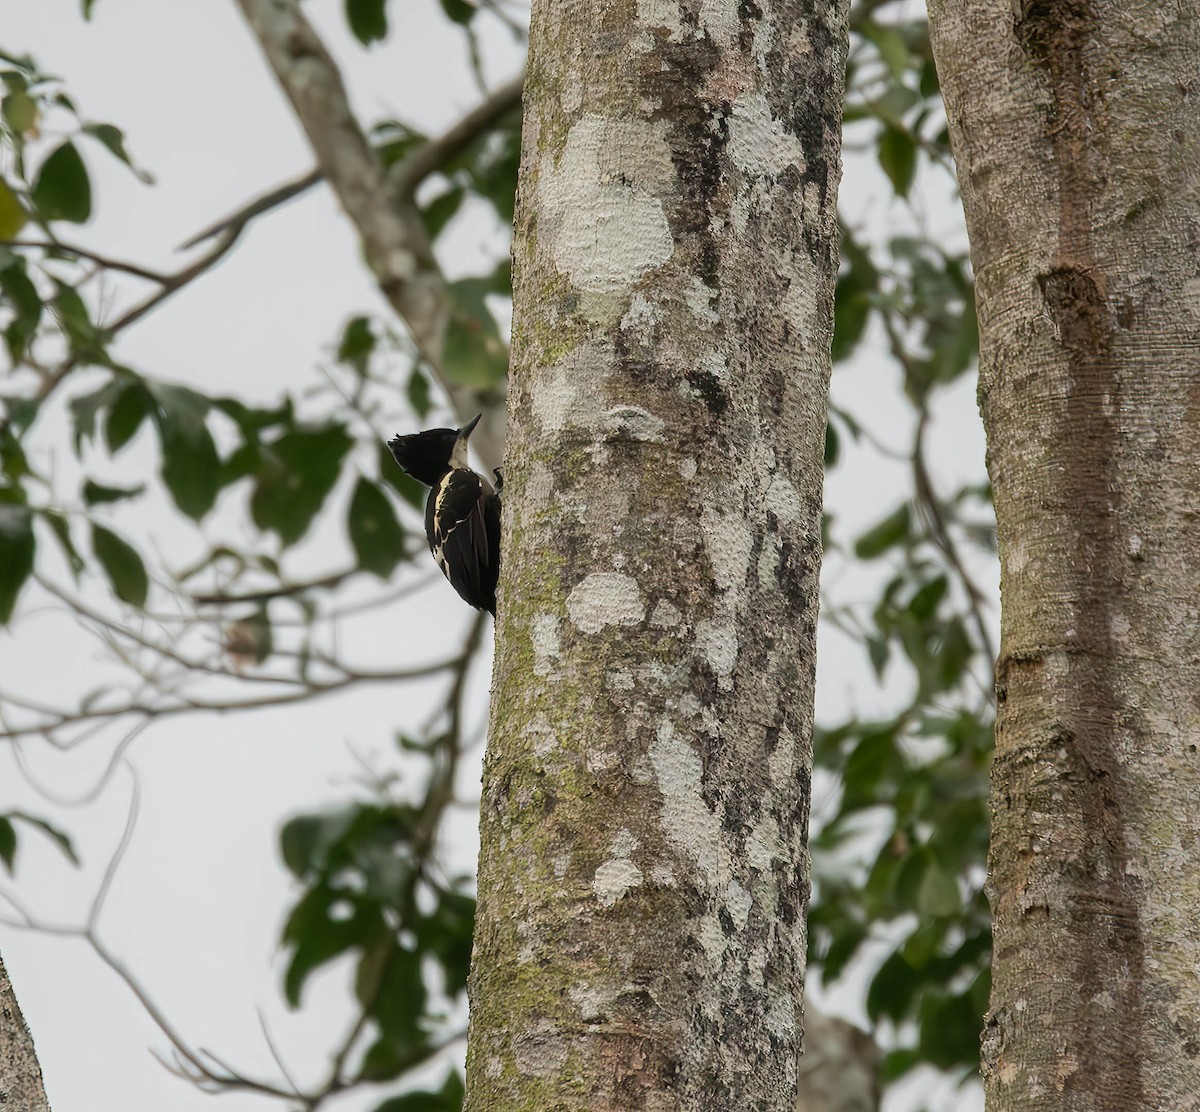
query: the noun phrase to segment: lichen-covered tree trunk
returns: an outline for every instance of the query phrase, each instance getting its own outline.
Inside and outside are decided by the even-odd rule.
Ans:
[[[1142,0],[933,0],[930,22],[970,232],[980,319],[980,389],[999,532],[1003,599],[991,866],[995,927],[994,988],[982,1045],[989,1110],[1044,1109],[1110,1112],[1200,1109],[1200,427],[1200,14],[1195,5]]]
[[[489,745],[481,810],[480,898],[472,979],[467,1108],[473,1111],[792,1109],[794,1105],[807,888],[805,855],[825,413],[836,245],[834,220],[846,27],[843,0],[755,4],[737,0],[587,4],[534,0],[515,258],[515,314],[506,477],[504,551]]]
[[[42,1076],[31,1035],[25,1022],[3,964],[0,961],[0,1107],[7,1112],[49,1112]]]

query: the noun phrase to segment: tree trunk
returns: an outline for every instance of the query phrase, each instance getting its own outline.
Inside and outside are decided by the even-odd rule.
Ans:
[[[500,615],[481,821],[480,889],[468,1058],[467,1110],[793,1109],[805,940],[806,858],[823,439],[828,374],[846,10],[842,0],[772,5],[722,1],[592,5],[546,0],[533,5],[519,212]]]
[[[0,961],[0,1108],[14,1112],[49,1112],[42,1076],[31,1036],[25,1022],[3,964]]]
[[[933,0],[930,21],[971,239],[980,321],[980,399],[988,435],[1002,568],[1003,636],[997,671],[998,710],[991,865],[995,939],[993,993],[982,1048],[989,1109],[1119,1110],[1200,1108],[1200,635],[1200,347],[1200,22],[1194,5],[1077,0]]]

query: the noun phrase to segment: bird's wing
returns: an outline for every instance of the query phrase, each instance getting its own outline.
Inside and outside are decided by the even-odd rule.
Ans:
[[[431,514],[429,536],[433,555],[447,578],[463,598],[475,607],[485,607],[486,583],[494,590],[495,575],[484,513],[485,496],[491,494],[477,474],[467,469],[454,469],[447,474],[436,489]]]

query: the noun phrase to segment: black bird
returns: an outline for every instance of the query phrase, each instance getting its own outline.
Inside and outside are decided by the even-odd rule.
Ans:
[[[449,582],[466,602],[495,616],[497,579],[499,570],[500,472],[496,470],[497,488],[471,469],[468,462],[468,438],[483,414],[479,415],[460,429],[439,428],[392,438],[387,444],[398,465],[413,478],[431,488],[426,504],[425,525],[431,552]]]

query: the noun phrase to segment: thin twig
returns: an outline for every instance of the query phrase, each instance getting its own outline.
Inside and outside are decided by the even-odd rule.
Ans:
[[[166,284],[171,280],[171,276],[128,261],[118,260],[75,245],[54,241],[40,241],[0,239],[0,246],[12,249],[27,249],[69,254],[95,263],[105,269],[126,273],[144,280],[160,284]]]
[[[319,169],[315,168],[303,175],[280,185],[245,204],[223,218],[199,231],[180,246],[179,250],[187,250],[209,239],[235,229],[240,231],[252,220],[300,196],[323,181],[324,176]]]

